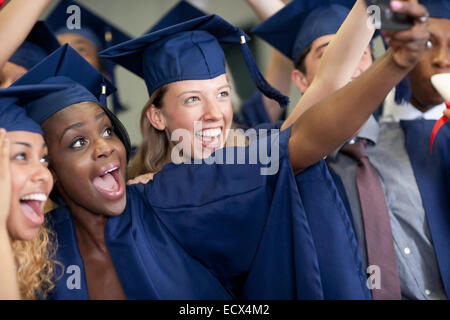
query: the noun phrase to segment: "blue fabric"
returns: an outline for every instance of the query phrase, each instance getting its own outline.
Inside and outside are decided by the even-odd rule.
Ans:
[[[429,11],[430,17],[437,18],[450,19],[450,4],[448,0],[420,0],[421,4],[427,7],[428,11]]]
[[[105,232],[105,239],[122,286],[128,299],[195,299],[270,298],[286,299],[305,298],[317,299],[322,298],[320,280],[315,252],[296,187],[287,152],[287,144],[290,130],[281,133],[279,173],[274,176],[260,176],[261,165],[168,165],[147,184],[127,187],[127,206],[122,215],[108,219]],[[66,266],[77,265],[83,270],[82,263],[69,213],[64,206],[50,213],[60,244],[57,259]],[[53,299],[75,299],[89,297],[84,276],[82,280],[81,290],[69,290],[66,284],[71,274],[65,274],[57,283]]]
[[[206,15],[206,13],[197,8],[191,4],[187,1],[181,0],[173,7],[155,24],[148,31],[143,34],[151,33],[180,23]]]
[[[306,169],[295,177],[296,183],[305,211],[317,254],[320,271],[323,294],[323,298],[327,300],[354,299],[360,300],[371,299],[371,295],[366,283],[366,275],[359,251],[347,197],[341,181],[340,185],[336,184],[324,160]],[[280,121],[274,124],[260,124],[257,129],[280,129],[284,122]]]
[[[448,124],[441,128],[436,138],[433,148],[433,152],[430,156],[429,148],[430,138],[435,122],[434,120],[422,120],[401,121],[400,123],[405,133],[406,146],[421,195],[440,271],[447,297],[450,297],[450,196],[449,198],[450,190],[449,170],[450,158],[450,128]]]
[[[23,67],[28,70],[32,68],[47,56],[60,47],[59,43],[55,36],[49,28],[46,23],[42,21],[38,21],[34,26],[25,40],[10,58],[9,61]]]
[[[0,89],[0,128],[3,128],[7,131],[26,131],[36,133],[43,135],[43,133],[38,123],[37,123],[27,115],[25,110],[23,107],[23,101],[27,99],[38,99],[41,97],[67,88],[67,86],[63,84],[53,85],[45,85],[12,86],[4,89]]]
[[[238,113],[234,114],[234,122],[240,126],[244,128],[252,128],[257,126],[261,124],[271,123],[271,120],[264,105],[263,97],[260,91],[255,91],[250,98],[245,101],[242,105]],[[286,110],[284,110],[281,120],[285,120],[286,116]]]
[[[57,112],[71,105],[86,101],[91,101],[99,103],[98,99],[101,95],[102,85],[106,84],[108,94],[115,90],[111,83],[107,82],[102,74],[94,68],[72,48],[66,44],[57,50],[37,65],[26,74],[14,83],[13,86],[26,85],[43,84],[66,85],[68,89],[58,91],[44,96],[38,99],[34,99],[25,106],[28,114],[34,120],[40,124]]]
[[[99,51],[123,42],[128,41],[131,37],[112,24],[77,2],[69,0],[61,0],[53,9],[45,19],[48,24],[58,35],[64,33],[74,33],[82,35],[94,43]],[[68,25],[69,19],[74,13],[72,5],[79,7],[81,15],[80,20],[80,29],[69,29]]]
[[[267,123],[271,122],[264,105],[263,98],[259,91],[255,91],[250,98],[245,101],[242,105],[239,112],[234,115],[234,122],[238,124],[243,127],[250,128],[254,127],[260,124]]]
[[[26,131],[36,133],[43,135],[43,133],[39,125],[27,116],[25,110],[19,106],[13,103],[17,100],[13,98],[0,98],[0,128],[2,128],[8,131]],[[0,97],[1,97],[1,89],[0,91]]]
[[[50,26],[58,35],[66,33],[75,33],[91,41],[96,47],[99,52],[105,49],[123,42],[130,40],[130,36],[112,24],[85,7],[74,1],[66,0],[62,0],[52,11],[47,17],[46,21]],[[69,29],[67,24],[70,16],[76,12],[72,6],[78,6],[81,14],[80,21],[80,29]],[[102,66],[104,70],[110,78],[111,82],[115,85],[115,71],[114,73],[115,64],[111,61],[102,61]],[[126,107],[122,105],[117,92],[113,92],[113,110],[117,113],[126,110]]]
[[[326,0],[295,0],[290,3],[271,17],[252,29],[253,32],[295,62],[303,50],[307,47],[316,39],[322,36],[336,33],[344,21],[355,2],[354,0],[347,1],[345,0],[338,1]]]
[[[318,299],[333,296],[325,292],[315,243],[290,164],[288,150],[289,129],[279,135],[280,149],[279,172],[272,176],[260,175],[261,165],[167,165],[146,185],[127,186],[127,207],[120,216],[110,218],[106,224],[105,237],[117,274],[128,299]],[[52,299],[87,299],[88,295],[82,259],[78,249],[72,221],[67,208],[62,207],[49,214],[60,242],[57,257],[65,266],[78,265],[83,274],[80,290],[68,290],[67,282],[72,274],[66,273],[57,283]],[[343,289],[340,298],[367,298],[359,282],[352,292]],[[323,176],[323,171],[314,169],[306,174],[304,183],[316,183],[315,175]],[[326,199],[334,198],[337,192],[321,192],[311,204],[321,201],[320,194],[326,194]],[[352,257],[347,269],[334,272],[352,273],[356,257]],[[321,187],[330,187],[328,178]],[[342,237],[348,242],[347,233]],[[223,150],[229,152],[237,148]],[[355,278],[360,275],[355,270]],[[347,260],[348,254],[341,258]]]

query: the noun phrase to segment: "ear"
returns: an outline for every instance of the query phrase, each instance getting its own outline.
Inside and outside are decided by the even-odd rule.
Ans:
[[[300,93],[304,94],[310,85],[310,84],[305,74],[298,70],[299,69],[294,69],[291,74],[291,80],[297,88],[298,89]]]
[[[146,116],[151,125],[158,130],[163,131],[165,130],[166,126],[166,120],[163,114],[162,115],[162,110],[158,108],[153,104],[148,108],[146,112]]]

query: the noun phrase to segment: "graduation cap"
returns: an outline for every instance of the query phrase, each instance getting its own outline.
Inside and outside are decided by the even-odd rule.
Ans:
[[[316,39],[322,36],[337,33],[355,3],[355,0],[298,0],[294,0],[268,19],[252,29],[252,32],[259,36],[281,52],[295,63],[302,52]]]
[[[435,18],[450,19],[450,1],[446,0],[420,0],[420,4],[424,5],[427,9],[431,18]],[[408,77],[406,77],[396,86],[395,95],[395,101],[398,105],[404,102],[409,102],[411,98],[412,92],[410,81]],[[385,43],[386,47],[388,45]]]
[[[450,19],[450,2],[447,0],[420,0],[419,2],[426,7],[429,13],[431,18],[435,18]]]
[[[30,69],[39,62],[51,53],[60,47],[60,44],[53,33],[45,22],[39,20],[34,26],[25,40],[8,61],[21,66],[28,70]]]
[[[95,102],[100,105],[111,120],[115,131],[124,144],[128,155],[131,149],[129,137],[125,129],[122,124],[117,118],[106,106],[106,96],[115,91],[114,86],[98,71],[72,48],[67,43],[50,55],[29,71],[10,87],[23,86],[47,85],[54,88],[64,86],[66,86],[66,88],[43,95],[39,97],[21,98],[21,104],[26,109],[27,115],[40,125],[46,120],[59,111],[74,104],[89,101]]]
[[[130,40],[131,37],[104,19],[94,13],[90,10],[74,1],[66,0],[61,0],[58,4],[48,16],[46,20],[50,27],[54,30],[57,35],[68,33],[75,33],[91,41],[96,47],[98,52],[120,43]],[[104,61],[103,66],[105,70],[111,78],[111,81],[115,84],[114,65],[111,61]],[[78,9],[80,13],[80,29],[68,24],[68,20]],[[114,100],[114,111],[117,112],[127,109],[120,103],[116,92],[113,96]]]
[[[188,2],[189,1],[181,0],[165,14],[152,28],[144,33],[147,34],[153,32],[193,19],[207,15],[206,13],[197,8]]]
[[[261,74],[246,43],[250,38],[240,29],[232,25],[217,15],[207,15],[150,33],[106,50],[100,53],[101,58],[111,59],[144,79],[150,96],[157,89],[167,84],[178,81],[212,79],[226,73],[225,66],[225,57],[222,47],[239,43],[245,61],[252,77],[259,90],[268,97],[277,101],[284,108],[289,102],[289,98],[283,95],[277,90],[270,86]]]
[[[39,124],[27,116],[25,109],[21,105],[26,100],[36,99],[51,93],[67,88],[67,85],[26,85],[22,86],[9,87],[4,89],[0,89],[0,128],[4,128],[8,131],[25,131],[43,134]]]

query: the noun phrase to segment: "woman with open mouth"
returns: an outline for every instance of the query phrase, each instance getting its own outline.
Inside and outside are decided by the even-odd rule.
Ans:
[[[0,126],[3,131],[0,135],[3,144],[6,138],[9,142],[9,152],[8,157],[10,176],[10,185],[3,192],[10,195],[8,213],[5,225],[17,267],[14,278],[18,280],[20,299],[41,299],[46,298],[48,291],[53,288],[55,264],[53,257],[55,250],[55,245],[51,238],[51,234],[45,221],[44,212],[44,205],[47,200],[53,185],[53,179],[48,167],[48,153],[41,128],[32,120],[26,116],[24,109],[16,105],[18,95],[23,96],[30,94],[34,96],[48,92],[48,88],[39,86],[30,90],[19,88],[0,90]],[[6,191],[10,188],[10,194]]]
[[[66,267],[64,275],[58,280],[53,298],[66,299],[228,299],[238,298],[317,299],[323,298],[314,246],[293,175],[311,166],[352,136],[378,106],[390,89],[400,81],[421,55],[426,41],[426,27],[418,22],[416,28],[408,33],[399,33],[399,46],[389,51],[365,74],[309,110],[289,128],[266,138],[268,153],[273,155],[279,171],[269,176],[260,175],[265,164],[206,165],[168,164],[149,183],[124,187],[129,142],[123,129],[103,104],[105,100],[103,77],[67,45],[58,50],[19,80],[16,84],[71,84],[70,88],[24,103],[27,112],[44,130],[51,160],[50,168],[56,180],[55,187],[60,206],[50,214],[60,245],[57,257]],[[150,93],[167,84],[172,84],[168,96],[179,107],[185,103],[196,113],[197,103],[207,102],[203,107],[215,123],[198,134],[207,145],[219,135],[218,129],[227,128],[227,119],[220,107],[229,108],[223,53],[217,38],[246,42],[244,33],[217,16],[205,16],[134,40],[111,49],[117,56],[130,54],[146,76],[155,81],[147,81]],[[281,101],[283,97],[257,76],[257,84],[263,92]],[[371,298],[362,276],[359,288],[355,288],[353,299]],[[169,125],[170,117],[161,113],[154,116],[163,125]],[[250,147],[223,148],[224,153],[243,150],[248,157]],[[139,63],[142,51],[152,57],[147,65]],[[198,139],[192,134],[188,139]]]

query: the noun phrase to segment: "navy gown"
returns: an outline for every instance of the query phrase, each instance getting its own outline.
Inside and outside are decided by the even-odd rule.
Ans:
[[[121,284],[128,299],[322,299],[328,296],[324,290],[328,286],[319,262],[323,255],[318,254],[317,244],[322,245],[313,236],[308,218],[318,201],[322,210],[332,216],[341,217],[343,207],[333,183],[324,174],[322,162],[306,171],[304,182],[313,185],[317,179],[324,179],[319,187],[330,189],[316,195],[305,210],[289,160],[288,141],[290,133],[289,129],[276,136],[275,142],[269,145],[269,151],[273,153],[279,152],[277,174],[266,176],[260,174],[261,164],[231,165],[182,165],[168,164],[146,185],[141,184],[127,187],[127,207],[120,216],[110,218],[106,224],[105,239]],[[60,207],[51,213],[51,220],[58,237],[59,247],[56,258],[66,266],[63,275],[57,282],[51,299],[89,299],[83,263],[78,247],[72,219],[66,207]],[[347,263],[344,274],[352,274],[351,290],[344,289],[345,298],[364,299],[370,297],[361,274],[362,265],[358,256],[351,256],[356,245],[343,258]],[[234,157],[243,148],[248,159],[249,148],[236,147],[221,150],[225,155],[234,150]],[[80,270],[78,286],[74,286],[74,270]],[[348,243],[352,241],[352,234],[347,232],[343,237]],[[345,286],[346,277],[335,290]],[[339,261],[335,267],[341,268],[343,264]]]
[[[258,90],[256,90],[249,99],[246,100],[242,105],[238,113],[235,114],[233,121],[241,127],[246,128],[253,128],[259,125],[272,122],[266,110],[264,105],[262,93]],[[286,119],[286,111],[284,111],[281,120]]]

